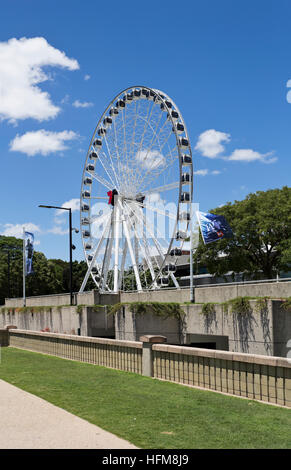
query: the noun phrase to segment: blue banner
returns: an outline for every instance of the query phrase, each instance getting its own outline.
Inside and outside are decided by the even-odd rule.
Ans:
[[[220,240],[224,238],[229,238],[233,236],[233,233],[224,216],[218,215],[198,211],[196,212],[201,232],[202,237],[205,244]]]
[[[33,270],[32,261],[34,249],[34,236],[33,234],[29,232],[25,232],[25,259],[26,263],[25,270],[25,274],[28,275],[33,274]]]

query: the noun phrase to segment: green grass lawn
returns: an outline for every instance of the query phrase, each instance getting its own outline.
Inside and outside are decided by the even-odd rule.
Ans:
[[[224,396],[213,392],[203,391],[180,385],[140,376],[136,374],[124,372],[93,365],[11,348],[1,348],[0,378],[20,388],[36,395],[84,419],[133,443],[138,447],[148,449],[202,449],[209,448],[230,449],[249,448],[274,449],[291,447],[291,410],[234,397]]]

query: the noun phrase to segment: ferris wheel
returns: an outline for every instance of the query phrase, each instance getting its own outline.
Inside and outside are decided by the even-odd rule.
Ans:
[[[157,289],[171,285],[180,288],[175,275],[177,260],[186,252],[185,247],[189,245],[193,180],[192,154],[187,130],[180,111],[171,98],[161,91],[143,86],[136,86],[125,89],[111,101],[98,121],[90,143],[83,172],[80,199],[80,221],[84,254],[88,267],[80,292],[84,290],[90,274],[100,292],[117,292],[121,290],[136,290]]]

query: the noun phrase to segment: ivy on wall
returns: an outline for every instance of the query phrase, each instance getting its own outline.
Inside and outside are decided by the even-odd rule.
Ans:
[[[81,314],[83,313],[83,309],[84,307],[88,307],[96,313],[100,313],[100,308],[106,309],[105,308],[109,306],[105,305],[101,305],[95,304],[91,305],[81,304],[76,307],[76,313]]]
[[[229,312],[238,314],[243,315],[250,315],[253,311],[249,300],[256,300],[255,309],[254,309],[257,313],[261,313],[263,311],[267,308],[267,301],[270,297],[262,297],[258,298],[254,297],[246,297],[238,297],[224,302],[218,303],[204,303],[202,306],[201,314],[207,315],[215,313],[215,306],[218,305],[222,306],[223,313],[228,314]],[[291,311],[291,297],[285,301],[282,306],[287,310],[290,309]]]
[[[205,315],[207,315],[215,313],[215,304],[213,303],[204,303],[202,307],[202,311],[201,313]]]
[[[173,303],[151,302],[132,302],[130,303],[118,303],[112,306],[108,310],[108,314],[112,315],[120,311],[123,306],[129,306],[129,310],[133,313],[137,315],[153,314],[153,315],[166,318],[173,318],[180,319],[186,315],[184,311],[179,303]]]
[[[289,311],[291,312],[291,297],[289,297],[283,302],[282,307],[284,310]]]

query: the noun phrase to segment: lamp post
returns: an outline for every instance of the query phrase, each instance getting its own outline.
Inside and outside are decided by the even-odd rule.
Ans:
[[[72,288],[73,284],[72,267],[72,250],[76,248],[72,245],[72,230],[74,230],[77,234],[80,230],[73,228],[72,227],[72,221],[71,208],[61,207],[57,206],[39,205],[39,207],[46,208],[51,208],[70,211],[69,212],[69,242],[70,248],[69,252],[70,262],[70,305],[73,305],[73,293]]]

